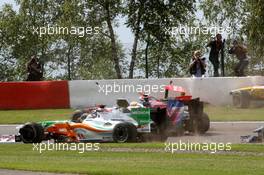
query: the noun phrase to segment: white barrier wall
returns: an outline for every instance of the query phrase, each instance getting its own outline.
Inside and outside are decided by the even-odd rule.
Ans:
[[[200,97],[204,101],[216,105],[228,105],[232,103],[232,99],[229,93],[231,90],[248,86],[260,85],[264,85],[264,77],[258,76],[254,77],[219,77],[197,78],[174,78],[170,79],[166,78],[162,79],[132,79],[110,80],[75,80],[69,82],[70,100],[70,104],[72,108],[79,108],[97,104],[105,104],[109,106],[115,105],[117,98],[125,98],[129,101],[138,101],[138,92],[142,91],[142,90],[158,98],[162,98],[164,96],[163,89],[166,84],[167,86],[172,79],[174,85],[182,86],[187,90],[188,94],[190,94],[194,97]]]

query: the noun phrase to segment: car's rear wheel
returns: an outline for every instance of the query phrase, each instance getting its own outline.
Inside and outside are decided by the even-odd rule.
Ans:
[[[25,125],[19,130],[19,132],[21,136],[21,140],[25,143],[39,143],[43,140],[44,136],[44,129],[40,124],[34,123],[30,123]]]
[[[241,96],[239,95],[233,95],[233,106],[236,107],[240,107],[241,103]]]
[[[238,94],[234,94],[233,97],[233,105],[238,108],[248,108],[250,105],[250,97],[249,93],[245,91],[242,91]]]
[[[201,125],[200,132],[203,133],[207,132],[210,128],[210,121],[209,116],[205,113],[203,113],[203,115],[201,119]]]
[[[193,121],[194,132],[201,134],[203,134],[209,130],[210,126],[210,120],[207,114],[205,113],[204,112],[202,116],[198,118]]]
[[[127,142],[136,142],[137,138],[137,130],[135,126],[133,124],[129,123],[121,123],[117,124],[114,128],[113,133],[113,140],[116,142],[122,143]]]

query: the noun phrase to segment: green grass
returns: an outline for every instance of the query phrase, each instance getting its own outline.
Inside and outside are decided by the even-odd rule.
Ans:
[[[209,116],[212,121],[264,121],[264,108],[252,108],[246,109],[236,108],[229,106],[214,106],[208,105],[210,106],[206,106],[204,110]]]
[[[107,143],[101,144],[100,148],[133,148],[138,149],[136,148],[149,149],[158,149],[163,150],[165,147],[165,143],[156,142],[153,142],[149,143],[125,143],[127,144],[119,143]],[[262,144],[232,144],[232,150],[230,151],[239,152],[251,152],[260,153],[264,153],[264,145]]]
[[[171,175],[177,174],[186,175],[205,175],[209,174],[216,175],[229,175],[250,174],[254,175],[263,174],[264,164],[263,154],[258,155],[258,151],[264,152],[263,145],[255,146],[257,145],[237,145],[236,150],[247,150],[251,147],[254,148],[250,150],[257,153],[252,155],[242,154],[211,154],[189,153],[174,153],[174,154],[162,152],[103,152],[105,151],[79,153],[75,151],[48,151],[41,153],[32,150],[33,146],[28,144],[2,144],[0,147],[0,168],[37,171],[42,171],[68,173],[81,173],[93,175],[123,174],[132,175],[138,174],[151,175],[155,174],[156,175]],[[120,144],[101,144],[101,148],[120,146]],[[134,148],[135,144],[123,144],[121,147]],[[136,147],[151,148],[150,144],[136,144],[141,145]],[[160,146],[163,144],[155,143],[153,149]]]
[[[247,152],[253,152],[260,153],[264,153],[264,145],[262,144],[233,144],[232,147],[232,151]]]
[[[1,110],[0,113],[0,124],[13,124],[29,122],[34,122],[46,120],[50,120],[69,119],[74,110],[72,109],[47,109],[43,110]],[[247,121],[264,121],[264,108],[239,109],[232,107],[224,107],[214,106],[208,105],[210,106],[205,106],[205,111],[209,116],[211,121],[240,121],[238,120]]]
[[[35,122],[45,120],[52,120],[65,119],[69,119],[74,110],[70,109],[43,109],[41,110],[1,110],[0,113],[0,124],[13,124],[29,122]]]

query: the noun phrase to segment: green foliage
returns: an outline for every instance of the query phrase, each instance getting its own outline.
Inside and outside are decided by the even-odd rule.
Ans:
[[[247,45],[250,57],[249,75],[264,75],[263,49],[264,39],[263,23],[264,15],[264,6],[261,0],[245,0],[241,1],[231,0],[225,0],[215,1],[211,0],[187,1],[183,0],[177,1],[171,0],[167,1],[133,0],[126,1],[96,0],[89,0],[85,1],[79,0],[72,1],[68,0],[54,1],[16,0],[20,10],[16,11],[9,5],[5,5],[0,12],[0,61],[1,81],[24,80],[26,76],[26,63],[32,55],[37,55],[44,67],[46,79],[102,79],[126,77],[127,73],[131,79],[134,74],[140,77],[146,77],[146,70],[150,77],[162,77],[189,76],[188,68],[193,51],[200,49],[207,56],[209,49],[204,47],[213,37],[208,34],[189,34],[183,35],[170,33],[172,28],[182,26],[192,27],[199,26],[211,26],[230,27],[232,31],[226,37],[225,63],[226,67],[226,75],[233,76],[233,68],[237,62],[236,58],[226,53],[233,39],[237,39]],[[90,27],[93,33],[95,29],[99,33],[81,36],[76,30],[75,35],[65,34],[41,35],[34,33],[34,29],[46,26],[56,27]],[[118,41],[118,35],[114,30],[119,25],[125,25],[130,28],[134,35],[133,47],[130,55],[125,54],[124,46]],[[126,19],[125,24],[120,24],[118,20],[122,17]],[[208,64],[207,69],[210,76],[211,65],[207,59]]]
[[[161,63],[171,58],[168,54],[174,49],[173,43],[171,40],[171,36],[168,32],[172,27],[176,27],[185,22],[194,10],[193,5],[194,1],[132,1],[127,2],[127,8],[125,12],[128,16],[126,25],[131,28],[135,36],[133,47],[131,54],[130,72],[130,78],[132,78],[133,71],[134,67],[133,62],[140,63],[135,65],[139,68],[143,68],[144,66],[142,59],[146,59],[146,54],[150,53],[150,72],[150,76],[160,77],[160,73],[159,69],[167,69]],[[139,51],[139,55],[137,56],[138,50],[136,50],[138,39],[142,42],[148,43],[149,47],[149,52],[148,49]],[[142,58],[136,58],[140,56]],[[142,53],[145,52],[145,55]]]
[[[40,59],[45,71],[45,77],[48,79],[88,79],[114,78],[113,60],[109,56],[112,52],[109,48],[111,45],[109,37],[107,35],[107,27],[105,24],[105,16],[100,16],[100,9],[95,8],[92,1],[85,2],[81,1],[71,1],[67,0],[59,1],[33,1],[18,0],[19,12],[14,11],[11,6],[6,5],[0,13],[0,35],[2,39],[0,45],[1,52],[0,59],[1,60],[0,69],[4,71],[0,78],[5,81],[18,80],[24,80],[26,77],[26,63],[32,55],[37,55]],[[82,31],[75,31],[74,34],[46,34],[40,35],[41,27],[46,27],[46,33],[49,32],[48,27],[53,28],[53,33],[56,27],[66,28],[70,30],[74,27],[78,28],[82,27],[88,30],[88,34],[80,35]],[[117,43],[117,55],[123,57],[121,46]],[[93,34],[99,30],[101,31],[97,35]],[[33,30],[38,28],[38,33]],[[113,15],[118,15],[113,13]]]
[[[264,75],[263,57],[264,33],[263,26],[264,12],[263,14],[264,7],[264,3],[260,0],[244,0],[240,1],[234,0],[222,0],[218,1],[208,0],[200,0],[200,8],[203,12],[206,19],[208,23],[218,24],[218,25],[227,27],[228,26],[232,28],[232,33],[227,36],[227,48],[231,46],[230,40],[234,40],[235,39],[244,44],[248,47],[248,53],[250,57],[250,63],[248,73],[250,75]],[[229,75],[233,75],[232,69],[237,60],[226,53],[226,64],[228,72],[226,73]]]

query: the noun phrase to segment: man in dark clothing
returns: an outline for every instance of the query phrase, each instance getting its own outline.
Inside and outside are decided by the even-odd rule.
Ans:
[[[205,58],[202,58],[202,55],[200,50],[198,50],[194,52],[192,60],[190,66],[190,74],[194,77],[203,77],[206,71],[206,69]]]
[[[26,81],[41,81],[43,77],[43,74],[41,69],[41,65],[38,60],[36,56],[32,56],[30,61],[27,64],[27,66],[28,76]]]
[[[219,52],[222,50],[223,46],[222,36],[221,34],[217,34],[216,37],[216,39],[212,41],[209,44],[208,43],[206,47],[210,47],[211,48],[210,52],[209,57],[210,62],[213,64],[214,72],[214,76],[217,77],[219,76],[219,72],[218,71],[220,62],[219,61]]]
[[[244,71],[244,69],[248,66],[249,62],[247,55],[247,48],[243,45],[237,44],[239,43],[235,40],[233,43],[233,45],[229,51],[230,55],[231,54],[237,55],[236,56],[239,61],[239,62],[236,66],[234,70],[236,76],[245,76]]]

